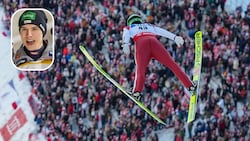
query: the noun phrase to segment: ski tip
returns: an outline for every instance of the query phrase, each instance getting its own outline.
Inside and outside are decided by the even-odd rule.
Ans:
[[[200,37],[202,37],[202,31],[196,31],[195,34],[196,39],[198,37],[202,38]]]
[[[199,30],[194,33],[196,34],[202,34],[202,31]]]
[[[84,47],[81,43],[79,46],[79,48],[83,48]]]
[[[84,46],[85,45],[79,45],[79,49],[82,51],[85,51],[86,50]]]

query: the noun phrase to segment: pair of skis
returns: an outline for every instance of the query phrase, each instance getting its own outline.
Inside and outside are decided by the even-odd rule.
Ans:
[[[196,109],[198,94],[199,83],[201,71],[202,51],[202,33],[203,32],[199,31],[195,33],[195,61],[193,75],[193,81],[197,84],[197,88],[191,96],[190,99],[189,109],[188,114],[188,118],[187,123],[192,122],[195,118]],[[146,112],[153,118],[160,123],[164,125],[166,125],[167,124],[154,113],[145,106],[142,102],[138,101],[134,98],[117,82],[105,71],[104,71],[100,65],[96,63],[96,62],[91,56],[85,48],[85,47],[80,45],[79,47],[81,51],[95,68],[105,77],[114,85],[120,90],[133,101]]]

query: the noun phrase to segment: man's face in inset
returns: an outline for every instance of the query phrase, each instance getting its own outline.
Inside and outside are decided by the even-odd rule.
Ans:
[[[30,51],[37,50],[41,48],[43,44],[43,33],[41,29],[36,25],[34,24],[27,24],[23,25],[20,29],[20,33],[21,39],[25,47]]]

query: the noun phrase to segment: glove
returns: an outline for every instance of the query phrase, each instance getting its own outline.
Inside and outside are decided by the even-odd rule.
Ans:
[[[127,43],[123,43],[125,44],[122,44],[123,52],[127,55],[131,54],[130,53],[130,50],[129,45],[131,44]]]
[[[182,37],[178,36],[175,36],[174,40],[177,45],[178,46],[179,46],[183,45],[184,41]]]

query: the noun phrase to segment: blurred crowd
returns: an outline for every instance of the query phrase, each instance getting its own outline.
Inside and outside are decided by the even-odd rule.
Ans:
[[[17,9],[27,7],[45,7],[53,14],[55,21],[55,47],[56,57],[53,65],[49,70],[38,72],[25,72],[32,86],[32,92],[41,100],[42,104],[35,120],[41,132],[51,141],[73,141],[94,140],[101,141],[105,140],[114,141],[119,140],[123,141],[130,140],[134,141],[147,140],[156,141],[160,138],[154,131],[159,129],[173,127],[176,141],[181,141],[185,139],[194,140],[250,140],[250,105],[249,101],[250,59],[250,2],[244,12],[240,6],[232,13],[227,13],[225,9],[225,0],[183,0],[128,0],[102,0],[98,1],[88,0],[59,0],[46,1],[26,0],[17,2],[10,0],[3,0],[6,15],[5,20],[7,29],[9,29],[11,16]],[[183,37],[185,41],[184,47],[178,48],[172,42],[164,38],[158,37],[177,62],[191,78],[194,61],[194,42],[193,38],[195,31],[199,30],[203,31],[203,56],[202,77],[196,123],[186,126],[188,107],[188,101],[185,95],[183,87],[175,77],[172,72],[154,60],[151,61],[148,68],[143,101],[148,107],[167,123],[166,127],[161,126],[134,103],[125,96],[98,72],[93,67],[79,50],[77,46],[84,44],[95,59],[110,75],[127,89],[132,88],[135,67],[133,55],[127,56],[121,51],[121,40],[123,27],[126,26],[126,18],[133,13],[139,13],[145,21],[157,25]]]

